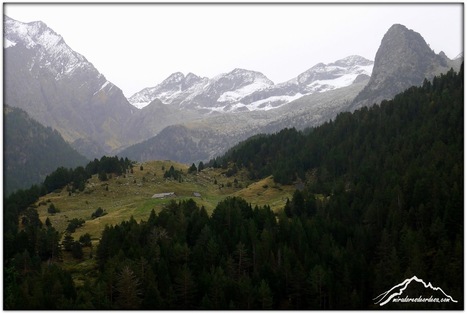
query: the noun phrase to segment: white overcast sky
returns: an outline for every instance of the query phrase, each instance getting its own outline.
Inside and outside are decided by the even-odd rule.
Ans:
[[[347,3],[323,4],[306,3],[296,4],[126,4],[40,4],[6,3],[3,13],[20,22],[42,21],[59,34],[72,49],[85,56],[107,79],[121,88],[127,97],[144,88],[157,85],[174,72],[191,73],[211,78],[219,74],[229,72],[235,68],[242,68],[261,72],[277,84],[295,77],[320,62],[329,63],[351,55],[360,55],[372,61],[384,35],[391,25],[399,23],[421,34],[435,52],[444,51],[448,57],[453,58],[463,51],[464,26],[463,19],[463,3],[453,4],[416,3],[358,4]]]

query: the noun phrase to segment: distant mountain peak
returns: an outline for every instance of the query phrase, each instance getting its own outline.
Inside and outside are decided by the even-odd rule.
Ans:
[[[171,74],[168,78],[164,80],[164,82],[171,83],[178,83],[182,81],[185,77],[183,73],[179,72],[174,72],[176,73]]]
[[[130,105],[119,88],[111,83],[83,56],[68,46],[63,38],[44,23],[40,21],[25,23],[4,16],[4,102],[27,111],[33,118],[44,125],[52,127],[59,131],[66,141],[73,142],[84,137],[93,137],[99,145],[109,152],[123,143],[115,139],[115,134],[129,117],[134,108]]]
[[[140,109],[144,108],[157,98],[165,104],[169,104],[179,97],[181,97],[188,90],[195,88],[195,87],[203,84],[208,79],[202,78],[190,72],[186,76],[180,72],[175,72],[170,75],[159,84],[155,86],[146,88],[132,95],[128,100],[134,106]]]
[[[303,92],[305,94],[315,92],[320,92],[347,86],[352,84],[359,75],[364,74],[368,75],[371,74],[373,66],[373,61],[368,60],[360,56],[352,55],[329,64],[319,63],[314,66],[297,77],[298,84],[302,86]]]
[[[65,42],[62,36],[58,34],[41,21],[36,21],[28,23],[19,22],[4,15],[5,20],[4,27],[4,38],[8,45],[4,48],[15,47],[18,43],[29,49],[43,49],[43,53],[37,53],[39,57],[35,58],[34,62],[30,64],[30,68],[40,63],[43,66],[47,66],[51,72],[55,72],[57,79],[64,75],[69,75],[75,70],[80,67],[88,68],[92,67],[85,57],[71,49]],[[45,59],[47,54],[49,57]]]
[[[381,44],[376,54],[373,71],[369,83],[360,93],[353,102],[352,107],[356,108],[377,103],[385,99],[390,99],[397,94],[410,87],[421,85],[425,78],[430,78],[449,69],[448,64],[450,60],[444,55],[437,55],[429,46],[420,34],[400,24],[393,24],[382,38]]]
[[[361,56],[357,55],[352,55],[336,61],[331,65],[342,66],[354,66],[358,65],[360,66],[369,65],[373,65],[373,61],[371,61]]]
[[[129,98],[130,103],[139,108],[143,108],[157,98],[165,104],[178,105],[179,108],[192,109],[203,113],[222,112],[255,111],[263,111],[277,108],[303,96],[318,92],[323,92],[348,86],[368,78],[372,71],[373,62],[357,55],[352,55],[328,64],[319,63],[295,78],[283,83],[275,84],[261,72],[240,68],[235,68],[229,72],[220,74],[210,79],[201,78],[190,72],[185,78],[180,72],[174,73],[157,86],[145,88]]]

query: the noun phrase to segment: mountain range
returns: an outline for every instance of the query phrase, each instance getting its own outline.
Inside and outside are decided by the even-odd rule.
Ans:
[[[153,87],[146,88],[130,97],[128,101],[138,108],[143,108],[155,99],[159,99],[165,104],[170,104],[179,108],[199,110],[204,113],[220,112],[218,113],[250,111],[265,111],[278,108],[294,100],[314,93],[327,91],[351,85],[357,78],[362,79],[371,75],[373,62],[359,56],[350,56],[330,64],[319,63],[296,77],[284,83],[275,84],[262,73],[238,68],[228,73],[219,75],[211,79],[199,77],[190,72],[186,77],[180,72],[174,73],[161,83]]]
[[[384,36],[374,62],[359,56],[350,56],[329,64],[319,63],[296,77],[277,85],[260,72],[243,69],[236,69],[212,78],[201,77],[192,73],[184,74],[177,72],[155,86],[145,88],[127,99],[119,88],[109,81],[84,57],[69,47],[63,38],[42,22],[23,23],[4,16],[4,103],[23,109],[41,124],[54,128],[77,150],[89,159],[116,153],[136,160],[165,159],[188,162],[210,159],[224,152],[231,146],[255,134],[276,132],[285,127],[307,128],[315,126],[335,117],[339,113],[380,102],[411,86],[422,84],[425,78],[430,79],[436,74],[445,72],[453,66],[457,71],[464,57],[452,61],[442,53],[434,54],[421,35],[401,25],[393,25]]]

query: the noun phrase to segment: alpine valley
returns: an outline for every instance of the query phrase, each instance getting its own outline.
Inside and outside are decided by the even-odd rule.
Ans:
[[[138,161],[167,159],[187,163],[209,160],[225,152],[234,145],[256,134],[276,132],[286,127],[302,129],[319,125],[334,118],[339,112],[348,111],[388,99],[412,85],[418,85],[437,74],[447,72],[450,68],[459,69],[462,59],[450,60],[443,53],[435,54],[419,34],[401,25],[393,25],[384,36],[374,62],[355,55],[327,64],[319,63],[288,81],[276,84],[259,72],[238,68],[212,78],[200,77],[192,73],[184,74],[176,72],[154,87],[147,87],[127,99],[119,88],[109,81],[84,57],[70,48],[62,37],[42,22],[23,23],[4,16],[4,104],[24,110],[32,119],[59,132],[65,141],[88,159],[117,154]]]
[[[398,309],[405,310],[464,309],[464,67],[462,55],[452,61],[443,53],[435,54],[420,34],[396,23],[385,33],[373,62],[354,54],[328,64],[319,63],[286,82],[275,83],[257,71],[238,68],[211,78],[176,72],[163,81],[126,98],[120,89],[104,77],[86,58],[70,48],[62,37],[41,22],[23,23],[4,16],[4,103],[3,308],[7,310],[353,310]]]

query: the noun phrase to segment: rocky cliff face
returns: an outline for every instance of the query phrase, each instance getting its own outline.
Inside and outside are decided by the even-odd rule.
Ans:
[[[4,26],[4,38],[6,44],[4,50],[4,100],[7,104],[23,109],[41,124],[52,127],[60,132],[66,141],[71,143],[81,139],[80,152],[90,157],[87,143],[92,143],[92,147],[99,146],[106,153],[128,143],[125,126],[128,119],[136,109],[130,105],[120,89],[110,82],[84,57],[70,48],[60,36],[41,22],[23,23],[5,17]]]
[[[378,103],[385,99],[390,99],[397,94],[412,86],[418,86],[422,84],[425,78],[430,79],[439,74],[448,71],[451,66],[457,65],[447,58],[444,53],[436,54],[428,45],[420,34],[399,24],[394,24],[387,32],[384,36],[375,57],[375,61],[373,71],[369,83],[356,98],[352,104],[351,109],[356,109],[360,107]]]

